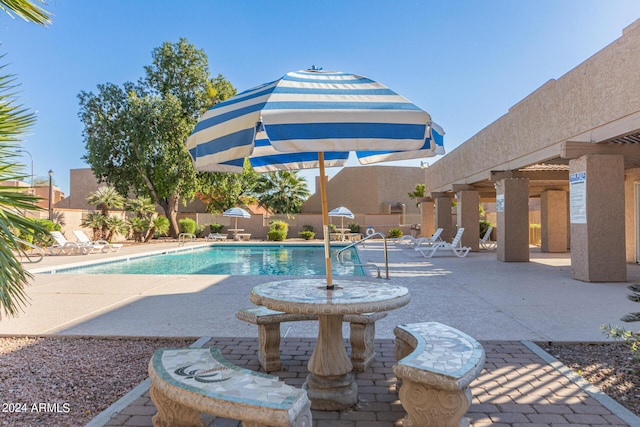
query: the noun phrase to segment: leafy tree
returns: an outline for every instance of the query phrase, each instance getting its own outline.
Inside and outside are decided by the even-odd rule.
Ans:
[[[261,175],[258,179],[254,192],[258,200],[259,205],[264,207],[274,213],[283,214],[291,214],[300,212],[303,204],[308,198],[310,194],[307,186],[306,179],[298,174],[298,171],[278,171]]]
[[[255,187],[258,180],[258,175],[253,169],[248,161],[245,162],[242,174],[231,173],[207,172],[203,172],[199,173],[199,182],[198,197],[207,204],[207,211],[211,213],[218,213],[238,205],[254,203],[256,199],[253,193]]]
[[[235,93],[235,89],[220,74],[212,80],[209,76],[207,55],[183,39],[174,44],[167,42],[152,51],[153,64],[145,67],[145,76],[136,83],[127,82],[120,87],[110,83],[98,85],[98,94],[82,91],[79,95],[81,109],[79,115],[85,127],[83,134],[85,141],[86,153],[84,157],[98,179],[113,185],[122,195],[131,192],[137,195],[149,197],[157,204],[161,206],[170,222],[170,234],[177,236],[179,229],[177,219],[179,200],[192,200],[198,188],[197,176],[184,143],[192,131],[201,112],[212,105]]]
[[[419,207],[420,203],[418,200],[419,199],[424,197],[424,193],[426,188],[425,184],[417,184],[414,190],[413,191],[408,193],[409,198],[411,199],[415,199],[416,201],[416,207]]]

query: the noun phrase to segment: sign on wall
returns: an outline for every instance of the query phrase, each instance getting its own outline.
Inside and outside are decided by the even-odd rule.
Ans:
[[[497,194],[496,197],[496,212],[504,212],[504,194]]]
[[[587,220],[586,215],[586,171],[570,174],[569,180],[570,188],[570,223],[575,224],[586,224]]]

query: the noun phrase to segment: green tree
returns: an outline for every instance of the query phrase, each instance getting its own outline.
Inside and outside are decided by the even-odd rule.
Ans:
[[[254,195],[253,191],[258,180],[258,175],[246,159],[242,174],[232,173],[221,173],[199,172],[199,182],[198,197],[207,204],[207,211],[211,213],[219,213],[234,206],[253,203],[257,200]]]
[[[426,188],[425,184],[416,184],[415,188],[412,192],[408,193],[409,198],[411,199],[415,199],[416,201],[416,207],[419,207],[420,203],[418,200],[419,199],[424,197],[425,188]]]
[[[82,91],[79,95],[81,109],[79,115],[85,127],[83,134],[85,141],[86,153],[84,157],[98,179],[112,185],[122,194],[133,192],[137,195],[149,197],[162,208],[170,222],[170,234],[177,236],[179,229],[177,219],[179,200],[192,200],[198,188],[197,176],[184,143],[192,131],[201,112],[212,105],[235,93],[235,89],[220,75],[213,79],[209,78],[208,61],[205,52],[197,49],[184,38],[175,44],[167,42],[152,52],[153,64],[145,67],[145,76],[135,84],[128,82],[121,87],[109,83],[98,86],[98,94]]]
[[[308,198],[310,194],[305,177],[298,175],[298,171],[278,171],[265,174],[259,176],[254,192],[259,204],[274,213],[283,214],[290,214],[299,213],[303,204]]]

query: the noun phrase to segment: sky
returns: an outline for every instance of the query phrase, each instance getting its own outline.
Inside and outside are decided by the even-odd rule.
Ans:
[[[634,0],[392,0],[243,0],[47,0],[53,23],[45,28],[0,14],[0,64],[18,80],[17,102],[37,115],[37,122],[25,138],[23,160],[27,176],[31,173],[31,156],[35,178],[46,177],[52,169],[54,183],[69,195],[69,170],[89,167],[82,159],[85,150],[77,96],[81,91],[96,92],[96,85],[110,83],[118,85],[144,77],[144,66],[150,65],[153,48],[185,38],[208,55],[211,76],[222,74],[239,92],[313,65],[328,70],[360,74],[384,84],[430,113],[433,120],[445,128],[445,150],[452,151],[550,79],[557,79],[621,36],[623,28],[640,18],[640,1]],[[312,190],[317,170],[303,172]],[[398,164],[419,167],[421,158]],[[421,160],[433,163],[438,157]]]

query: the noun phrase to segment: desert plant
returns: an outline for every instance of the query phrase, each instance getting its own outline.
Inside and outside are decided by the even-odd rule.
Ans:
[[[387,238],[398,238],[403,236],[403,232],[398,228],[391,228],[388,233]]]
[[[305,230],[298,233],[304,240],[310,240],[315,238],[315,233],[316,232]]]
[[[303,225],[303,231],[314,231],[314,227],[311,225],[306,224],[308,225]]]
[[[185,233],[194,234],[196,233],[197,225],[196,221],[190,218],[184,218],[179,220],[179,228],[181,233]]]
[[[347,226],[349,229],[351,233],[360,233],[360,229],[361,229],[360,225],[356,223],[349,223]]]
[[[270,223],[269,230],[267,234],[268,240],[275,241],[283,241],[286,239],[288,231],[288,225],[285,221],[275,220]]]
[[[224,226],[224,225],[217,223],[212,223],[208,226],[210,227],[210,232],[213,233],[220,233],[222,230]]]
[[[610,338],[624,341],[628,344],[633,357],[640,360],[640,333],[635,333],[619,326],[602,325],[601,330]],[[628,299],[634,302],[640,302],[640,283],[635,283],[627,287],[632,293],[627,295]],[[633,312],[622,317],[621,320],[625,322],[636,322],[640,321],[640,312]]]

